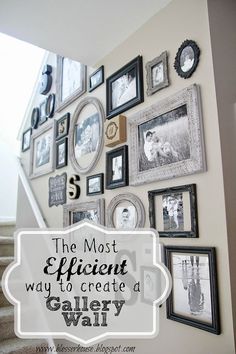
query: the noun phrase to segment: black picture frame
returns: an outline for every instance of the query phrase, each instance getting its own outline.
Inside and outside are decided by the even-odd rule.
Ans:
[[[157,229],[156,211],[155,200],[155,196],[172,196],[177,194],[181,194],[185,192],[189,192],[189,207],[190,215],[191,229],[187,231],[186,230],[166,231],[161,231],[157,230],[160,237],[185,238],[196,238],[199,236],[198,231],[198,222],[197,201],[197,197],[196,184],[187,184],[189,185],[174,186],[176,187],[153,190],[148,192],[149,208],[149,213],[150,227],[156,229]],[[161,212],[164,219],[164,208]],[[178,210],[175,212],[179,214]],[[181,208],[184,208],[183,204]],[[181,212],[184,213],[184,210]],[[179,218],[179,215],[176,217]],[[164,220],[163,221],[164,226]]]
[[[175,59],[174,63],[174,67],[176,71],[179,76],[185,79],[190,78],[195,71],[198,65],[200,57],[200,49],[195,41],[186,39],[181,45],[178,50]],[[187,55],[190,61],[188,61],[189,64],[185,61],[184,65],[181,64],[183,64],[182,62],[184,58],[184,51],[186,51],[186,55]],[[188,70],[187,71],[188,66],[189,65],[191,65]],[[186,68],[184,69],[185,64]],[[191,59],[189,58],[194,57]],[[189,49],[187,48],[190,47]]]
[[[54,116],[55,104],[55,94],[51,94],[47,96],[46,101],[46,117],[48,118],[52,118]]]
[[[104,192],[104,174],[102,173],[98,173],[100,174],[90,175],[92,176],[87,176],[86,181],[86,195],[89,196],[97,195],[105,193]],[[97,178],[99,179],[99,190],[95,191],[96,192],[91,192],[89,189],[89,184],[90,180],[94,179]]]
[[[88,84],[89,88],[89,92],[91,92],[104,83],[104,67],[103,65],[100,67],[90,75],[89,76],[89,82]],[[98,81],[99,82],[92,83],[94,77],[99,74],[100,72],[100,77]]]
[[[30,149],[31,141],[32,128],[28,128],[30,129],[25,130],[22,135],[22,143],[21,148],[22,152],[24,152]],[[30,136],[29,138],[28,145],[27,143],[25,147],[25,138],[27,134]]]
[[[34,107],[31,114],[31,127],[32,129],[36,129],[38,128],[39,118],[40,116],[40,112],[38,107]]]
[[[38,125],[40,125],[44,124],[47,120],[48,116],[47,118],[46,110],[47,104],[47,99],[43,100],[39,105],[39,116]]]
[[[56,121],[56,126],[55,139],[58,140],[68,135],[69,131],[70,121],[70,113],[65,113],[61,118]],[[60,128],[60,124],[61,126],[63,122],[65,122],[64,125],[65,125],[64,130],[62,133],[59,132]]]
[[[68,160],[68,138],[63,138],[56,142],[56,169],[58,169],[67,166]],[[66,145],[65,146],[64,153],[64,162],[60,163],[59,158],[59,149],[62,144]]]
[[[106,189],[113,189],[128,186],[129,182],[128,165],[128,145],[124,145],[120,147],[107,152],[106,155]],[[118,168],[119,173],[121,177],[120,179],[119,176],[115,179],[114,180],[113,165],[113,159],[118,157],[121,156],[122,165]],[[117,163],[119,162],[117,158]]]
[[[144,101],[143,82],[143,69],[142,56],[139,55],[110,76],[106,80],[106,110],[107,120],[135,106],[140,103]],[[128,74],[136,79],[135,84],[136,93],[134,97],[122,103],[118,103],[116,107],[113,107],[113,103],[112,103],[114,99],[112,89],[114,82],[123,76],[127,78]],[[131,85],[129,83],[129,89],[131,89]],[[134,79],[129,82],[134,82]]]
[[[214,247],[178,246],[165,246],[164,251],[165,259],[165,263],[171,274],[173,279],[173,287],[170,295],[167,301],[167,318],[172,320],[210,332],[219,335],[221,331],[220,328],[219,303],[218,298],[217,279],[216,258],[216,251]],[[192,278],[187,277],[187,289],[190,297],[191,295],[191,289],[189,290],[192,280],[196,283],[198,279],[201,287],[201,274],[200,276],[201,268],[201,262],[200,257],[204,255],[208,257],[209,273],[210,300],[211,312],[211,321],[209,322],[197,319],[195,314],[195,319],[188,316],[184,316],[183,311],[181,315],[174,310],[174,296],[176,296],[175,285],[175,281],[173,277],[173,268],[172,255],[173,253],[181,255],[191,255],[192,259],[191,258],[182,264],[181,267],[185,265],[187,269],[192,267],[196,273],[199,272],[198,277],[192,274]],[[204,294],[202,293],[200,287],[200,296],[204,298]],[[189,306],[191,311],[190,299],[189,297]],[[206,281],[206,276],[203,277]],[[194,262],[194,256],[195,258],[195,265]],[[197,256],[198,258],[198,265],[197,262]],[[202,266],[204,268],[204,262]]]

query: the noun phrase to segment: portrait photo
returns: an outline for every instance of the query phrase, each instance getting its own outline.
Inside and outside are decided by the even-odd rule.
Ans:
[[[86,211],[74,211],[72,214],[72,224],[76,223],[85,219],[87,219],[96,223],[98,223],[98,215],[96,210],[88,210]]]
[[[161,62],[159,63],[152,68],[152,85],[155,86],[156,86],[163,82],[164,78],[164,72],[163,63]]]
[[[112,181],[122,180],[122,156],[120,155],[115,157],[112,160]]]
[[[96,151],[98,147],[99,137],[99,116],[96,112],[96,114],[92,115],[80,122],[76,125],[76,132],[75,151],[75,155],[76,159],[80,159],[82,157],[90,154],[95,152]]]
[[[102,173],[91,176],[88,176],[87,179],[87,195],[92,195],[103,194],[104,192],[104,174]]]
[[[30,146],[31,140],[32,129],[30,128],[28,129],[24,132],[23,131],[22,138],[22,152],[24,152],[28,150],[29,150]]]
[[[56,167],[57,169],[63,167],[67,165],[68,155],[68,143],[67,138],[60,139],[62,140],[57,141],[56,146]]]
[[[117,188],[128,185],[128,147],[129,146],[125,145],[107,152],[106,155],[106,189],[110,189]]]
[[[40,167],[41,166],[49,163],[50,159],[50,155],[52,141],[52,137],[50,133],[51,132],[48,132],[41,137],[37,139],[36,144],[36,152],[35,163],[36,167]]]
[[[195,41],[191,40],[185,40],[181,45],[178,50],[175,58],[174,67],[176,71],[179,76],[186,79],[192,76],[192,75],[196,69],[199,63],[200,55],[200,49]]]
[[[160,295],[158,289],[158,282],[159,284],[158,277],[158,273],[157,273],[155,268],[150,266],[142,266],[141,269],[142,288],[141,289],[141,301],[148,304],[153,305],[153,301],[155,301]]]
[[[169,231],[167,230],[173,231],[175,230],[184,231],[184,223],[183,202],[183,197],[182,193],[175,193],[177,194],[172,193],[174,194],[172,194],[162,195],[163,211],[164,231]]]
[[[152,60],[146,63],[145,67],[146,69],[147,92],[148,97],[149,96],[162,89],[168,86],[169,86],[168,65],[168,56],[166,51],[160,55]]]
[[[116,209],[116,217],[115,224],[117,229],[131,229],[135,228],[137,219],[136,210],[134,206],[132,205],[124,207],[119,207],[119,205]]]
[[[99,68],[93,73],[89,76],[89,92],[91,92],[98,87],[103,83],[104,83],[104,66],[102,66]]]
[[[118,107],[129,101],[135,97],[136,97],[136,80],[135,69],[132,69],[132,70],[123,75],[117,79],[113,82],[112,83],[112,109],[116,109]]]

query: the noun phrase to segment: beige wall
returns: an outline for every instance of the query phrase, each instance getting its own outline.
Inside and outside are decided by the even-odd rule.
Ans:
[[[164,239],[163,244],[168,245],[215,246],[217,251],[217,263],[222,334],[218,336],[166,319],[166,310],[164,305],[160,310],[160,333],[157,338],[148,340],[120,340],[108,341],[103,344],[116,343],[137,346],[136,353],[199,354],[234,354],[234,348],[228,255],[224,192],[218,117],[215,89],[207,5],[207,0],[174,0],[172,3],[155,16],[119,47],[108,55],[100,64],[105,65],[105,76],[107,77],[140,53],[145,63],[167,50],[169,55],[169,66],[170,86],[150,97],[145,96],[145,102],[126,112],[127,118],[132,114],[194,83],[199,84],[201,88],[207,164],[207,172],[175,179],[168,180],[135,187],[132,186],[105,192],[106,207],[113,197],[121,193],[132,192],[141,198],[146,210],[146,227],[149,227],[148,212],[148,201],[147,194],[148,190],[193,183],[197,185],[199,232],[199,239]],[[181,79],[172,67],[177,49],[185,39],[192,39],[197,42],[201,50],[201,58],[197,70],[191,78],[187,80]],[[62,206],[48,208],[48,179],[50,174],[32,181],[32,187],[50,227],[62,227]],[[104,148],[99,162],[90,174],[105,172],[105,156],[106,148]],[[105,85],[102,85],[90,95],[99,98],[105,109]],[[80,203],[94,198],[86,196],[86,176],[81,176],[81,192]],[[54,117],[58,119],[67,111],[73,113],[79,100]],[[52,175],[60,174],[65,171],[70,175],[75,172],[69,163],[68,167],[55,171]],[[23,159],[26,170],[28,170],[29,152],[23,153]],[[49,62],[55,67],[55,57],[50,55]],[[40,100],[44,97],[35,97],[35,106]],[[94,69],[89,69],[90,73]]]

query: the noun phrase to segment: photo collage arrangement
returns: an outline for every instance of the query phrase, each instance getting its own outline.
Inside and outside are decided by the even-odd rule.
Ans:
[[[123,113],[144,101],[143,57],[139,55],[106,79],[106,114],[100,100],[93,96],[88,96],[79,100],[73,116],[68,112],[58,119],[52,119],[55,112],[59,113],[86,92],[86,85],[90,93],[105,82],[104,66],[100,67],[87,78],[86,66],[67,58],[57,56],[57,69],[56,94],[49,94],[43,102],[32,110],[31,125],[22,135],[22,153],[30,149],[30,172],[29,177],[33,179],[67,166],[69,160],[76,174],[67,179],[66,173],[60,176],[50,177],[49,190],[49,207],[63,205],[63,226],[65,227],[85,219],[101,224],[118,229],[131,229],[145,227],[145,209],[141,200],[132,193],[118,194],[111,200],[105,211],[105,202],[103,198],[85,202],[77,202],[81,192],[76,189],[76,183],[79,179],[79,175],[86,175],[86,196],[103,195],[105,191],[128,186],[137,186],[153,182],[162,181],[206,171],[206,166],[202,122],[200,87],[195,83],[126,118]],[[220,335],[216,263],[216,251],[214,247],[185,246],[164,246],[165,263],[172,275],[173,285],[171,294],[167,301],[167,318]],[[148,194],[150,226],[158,231],[160,238],[198,238],[197,187],[195,183],[170,188],[150,190]],[[168,52],[167,51],[145,64],[147,89],[146,94],[150,96],[169,86]],[[200,49],[194,40],[185,40],[178,49],[173,65],[180,78],[189,79],[198,67],[200,56]],[[143,268],[142,276],[145,286],[142,296],[144,302],[150,303],[156,296],[154,269],[148,266]],[[52,67],[45,64],[40,85],[40,94],[47,95],[52,88]],[[112,149],[107,150],[105,171],[90,175],[99,160],[104,145]],[[71,183],[69,197],[73,202],[66,205],[66,194],[67,182]]]

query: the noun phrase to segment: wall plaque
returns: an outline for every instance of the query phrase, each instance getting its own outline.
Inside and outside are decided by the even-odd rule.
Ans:
[[[62,205],[66,203],[66,192],[67,178],[67,174],[65,173],[61,174],[63,175],[58,175],[54,177],[50,177],[49,180],[49,207],[55,206]]]
[[[105,146],[112,147],[122,143],[126,142],[126,116],[122,115],[120,115],[108,120],[105,121]]]

